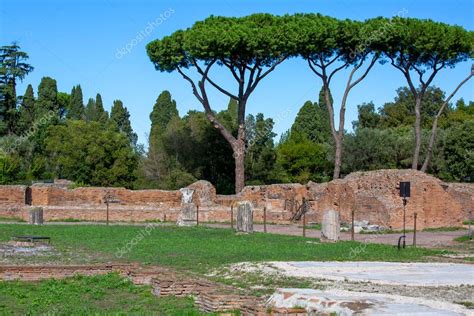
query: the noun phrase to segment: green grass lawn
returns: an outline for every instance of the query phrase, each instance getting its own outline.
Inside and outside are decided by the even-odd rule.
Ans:
[[[129,281],[115,274],[87,277],[79,276],[62,280],[56,280],[52,279],[39,282],[0,281],[0,315],[92,315],[96,314],[123,315],[133,314],[138,315],[200,315],[199,311],[194,307],[193,299],[189,298],[164,297],[160,298],[153,295],[149,287],[145,286],[135,286]]]
[[[259,233],[238,235],[229,229],[208,228],[204,227],[184,228],[165,226],[150,228],[130,226],[60,225],[37,226],[5,224],[0,226],[0,241],[6,241],[16,235],[35,235],[50,236],[56,249],[65,253],[77,252],[94,257],[96,262],[117,261],[131,261],[169,266],[182,270],[203,273],[220,266],[245,261],[302,261],[307,260],[336,261],[359,260],[386,261],[424,261],[427,256],[438,255],[440,251],[418,248],[410,248],[400,251],[395,246],[378,244],[367,244],[356,242],[318,243],[319,239]]]

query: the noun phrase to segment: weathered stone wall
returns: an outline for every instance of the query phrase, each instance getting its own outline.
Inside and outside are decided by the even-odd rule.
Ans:
[[[238,201],[250,201],[254,207],[254,219],[256,223],[263,221],[263,210],[266,209],[266,218],[269,223],[288,223],[301,205],[303,198],[307,200],[309,210],[306,216],[307,223],[314,222],[321,223],[323,210],[333,209],[339,211],[341,222],[350,222],[352,210],[356,220],[367,220],[372,224],[382,225],[388,228],[401,229],[403,216],[403,206],[398,187],[400,181],[411,181],[412,195],[407,206],[407,227],[412,227],[414,211],[418,214],[417,226],[421,229],[429,227],[459,226],[472,208],[474,192],[472,184],[446,184],[433,177],[418,171],[410,170],[379,170],[368,172],[359,172],[351,174],[344,178],[321,184],[311,182],[306,185],[296,184],[280,184],[245,187],[241,193],[236,195],[216,195],[215,189],[209,182],[199,181],[189,186],[194,190],[193,203],[199,207],[199,222],[230,222],[232,207],[235,223]],[[108,193],[120,202],[110,204],[109,215],[110,221],[147,221],[156,220],[176,221],[180,212],[181,194],[179,190],[172,191],[154,190],[129,190],[122,188],[101,188],[93,187],[70,189],[60,184],[37,184],[32,186],[32,206],[43,206],[45,220],[77,219],[95,221],[102,221],[106,219],[106,210],[105,197]],[[26,186],[0,186],[0,216],[27,218],[29,206],[24,205]]]

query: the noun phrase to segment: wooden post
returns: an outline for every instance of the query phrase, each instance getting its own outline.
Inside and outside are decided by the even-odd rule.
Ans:
[[[417,221],[417,214],[415,211],[414,216],[414,227],[413,242],[413,246],[416,247],[416,237],[417,225],[416,227]]]
[[[197,206],[196,209],[196,225],[199,226],[199,206]]]
[[[230,218],[231,227],[232,231],[234,229],[233,216],[233,204],[231,204],[231,214],[230,212],[231,216],[230,214],[231,220]]]
[[[109,203],[107,199],[106,201],[106,224],[108,227],[109,223]]]
[[[351,220],[352,224],[351,229],[351,240],[354,241],[355,239],[355,234],[354,236],[355,231],[354,227],[355,217],[355,213],[354,209],[352,209],[351,214]]]
[[[303,237],[306,237],[306,212],[304,212],[303,215]]]
[[[266,217],[266,205],[263,210],[263,215],[264,229],[264,233],[267,233]]]

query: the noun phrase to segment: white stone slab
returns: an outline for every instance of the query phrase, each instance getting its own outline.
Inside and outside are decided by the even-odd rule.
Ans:
[[[338,315],[411,315],[472,315],[472,311],[460,305],[418,298],[384,294],[355,292],[340,290],[287,289],[280,289],[271,296],[267,303],[268,307],[286,308],[301,307],[306,309],[309,313],[316,312],[319,314],[328,313],[335,313]]]
[[[447,286],[474,285],[474,265],[468,264],[442,263],[407,263],[385,262],[271,262],[270,264],[288,276],[299,277],[306,277],[326,279],[340,281],[346,280],[353,281],[370,282],[380,284],[413,285],[414,286]]]

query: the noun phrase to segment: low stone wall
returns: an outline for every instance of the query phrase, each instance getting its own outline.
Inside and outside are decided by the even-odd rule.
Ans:
[[[207,181],[198,181],[188,187],[194,189],[193,202],[199,209],[199,222],[231,222],[231,209],[236,217],[236,203],[245,200],[250,201],[254,207],[254,222],[263,222],[264,208],[268,223],[287,224],[306,198],[309,208],[306,217],[306,222],[321,222],[323,211],[329,209],[339,210],[341,222],[350,222],[352,210],[357,221],[366,220],[373,224],[381,225],[387,228],[398,229],[402,227],[403,205],[398,193],[399,181],[411,181],[412,196],[409,200],[406,211],[408,228],[412,226],[415,211],[418,217],[417,227],[421,229],[430,227],[459,226],[472,210],[474,191],[474,184],[447,184],[422,172],[411,170],[380,170],[368,172],[356,172],[344,178],[325,183],[291,184],[280,184],[257,186],[248,186],[238,195],[217,195],[214,187]],[[68,189],[63,184],[37,184],[32,186],[32,206],[43,207],[45,221],[72,219],[91,221],[104,221],[106,217],[105,195],[109,195],[119,202],[109,204],[109,217],[111,221],[176,221],[179,215],[182,195],[179,190],[170,191],[156,190],[129,190],[122,188],[102,188],[92,187]],[[25,186],[0,186],[0,216],[27,218],[29,206],[25,205]]]
[[[0,266],[0,280],[9,281],[15,280],[28,281],[38,281],[51,278],[60,279],[71,277],[77,274],[88,276],[111,273],[112,272],[118,272],[125,275],[127,274],[126,272],[131,270],[134,267],[130,265],[83,265],[77,266],[73,265],[69,266],[62,265],[60,266]]]

